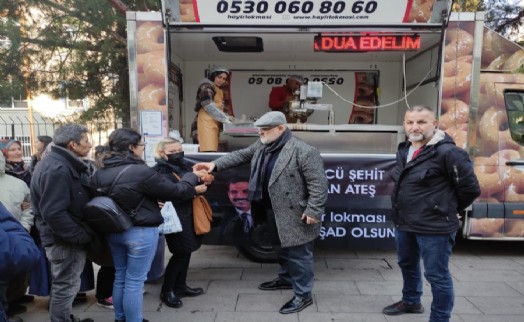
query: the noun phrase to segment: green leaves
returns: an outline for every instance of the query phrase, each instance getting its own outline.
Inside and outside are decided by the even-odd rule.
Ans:
[[[88,110],[82,118],[88,120],[111,114],[122,116],[129,115],[129,105],[128,84],[123,82],[128,80],[126,32],[125,14],[122,9],[135,10],[139,8],[158,9],[159,2],[155,0],[25,0],[21,1],[1,1],[0,6],[0,91],[0,101],[11,101],[12,96],[15,100],[26,99],[26,89],[30,89],[33,97],[39,94],[50,94],[56,98],[87,99],[91,102],[92,110]]]

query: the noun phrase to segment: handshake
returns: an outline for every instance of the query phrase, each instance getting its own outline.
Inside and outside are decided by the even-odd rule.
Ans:
[[[214,180],[214,176],[206,171],[207,170],[193,170],[193,173],[197,175],[199,178],[200,182],[206,185],[210,185]]]

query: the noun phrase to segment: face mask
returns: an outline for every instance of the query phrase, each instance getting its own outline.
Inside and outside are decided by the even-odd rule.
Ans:
[[[181,162],[183,160],[184,156],[184,151],[180,152],[179,152],[171,154],[167,154],[167,159],[169,163],[172,163],[177,164]]]

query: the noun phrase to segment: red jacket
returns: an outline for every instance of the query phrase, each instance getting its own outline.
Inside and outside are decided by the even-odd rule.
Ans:
[[[281,86],[279,87],[272,87],[269,98],[269,106],[271,110],[276,111],[282,111],[285,102],[288,101],[292,100],[294,96],[288,89],[286,86]]]

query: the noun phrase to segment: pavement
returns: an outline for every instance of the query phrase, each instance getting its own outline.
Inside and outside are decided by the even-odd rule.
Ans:
[[[352,322],[419,321],[428,322],[431,298],[429,285],[425,282],[422,302],[427,311],[423,314],[413,314],[397,316],[385,316],[381,312],[384,307],[401,299],[402,280],[394,250],[335,250],[315,249],[315,273],[314,304],[299,313],[284,315],[278,313],[279,308],[292,297],[292,290],[262,291],[256,287],[262,282],[276,278],[277,264],[261,264],[251,262],[244,258],[232,246],[204,246],[192,256],[188,278],[188,286],[205,288],[205,295],[192,298],[183,298],[183,307],[176,309],[164,306],[159,299],[160,283],[145,284],[144,305],[144,317],[152,322],[266,322],[323,322],[346,321]],[[502,242],[468,241],[459,239],[450,263],[450,267],[454,281],[456,298],[451,322],[491,322],[503,320],[507,322],[524,322],[524,242]],[[82,318],[89,317],[98,322],[114,322],[113,312],[97,306],[93,291],[89,291],[87,303],[74,307],[74,314]],[[37,297],[34,302],[28,305],[28,311],[20,316],[26,322],[49,322],[46,297]],[[166,262],[170,254],[166,253]]]

